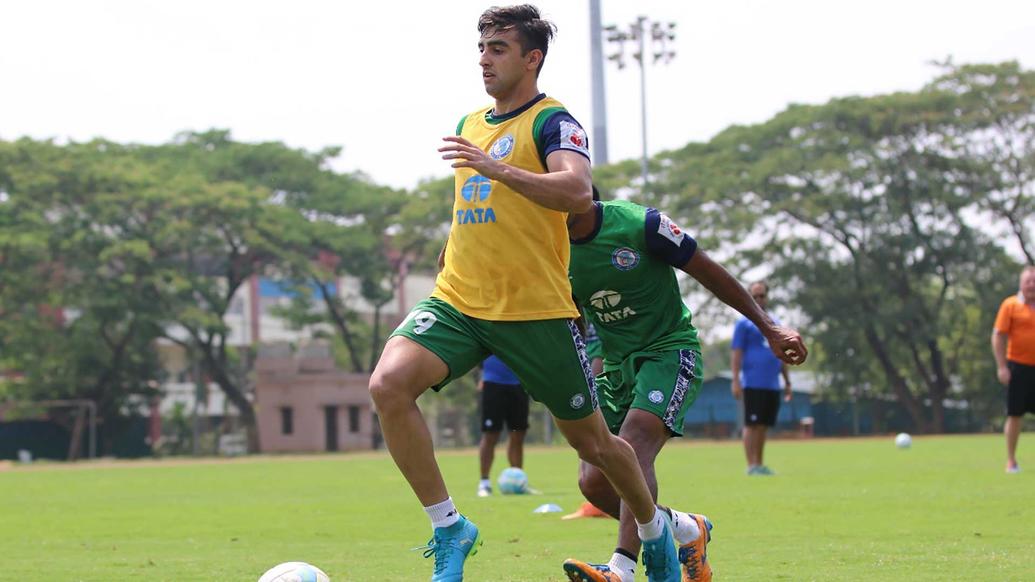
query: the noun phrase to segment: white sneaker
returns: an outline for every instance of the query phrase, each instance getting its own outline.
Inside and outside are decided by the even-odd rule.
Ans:
[[[1012,463],[1008,462],[1006,468],[1005,472],[1008,474],[1016,474],[1020,472],[1020,466],[1016,463]]]
[[[488,485],[484,485],[480,484],[477,491],[477,497],[488,497],[492,495],[492,488]]]

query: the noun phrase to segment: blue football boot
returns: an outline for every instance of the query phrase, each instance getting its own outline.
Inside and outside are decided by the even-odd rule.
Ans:
[[[434,556],[435,562],[434,571],[431,582],[462,582],[464,564],[467,558],[476,554],[482,542],[478,528],[474,523],[462,516],[453,526],[435,529],[432,538],[424,548],[424,558]]]
[[[642,562],[649,582],[681,582],[682,578],[681,565],[676,547],[670,518],[666,512],[660,512],[664,519],[664,525],[661,535],[654,540],[642,540]]]

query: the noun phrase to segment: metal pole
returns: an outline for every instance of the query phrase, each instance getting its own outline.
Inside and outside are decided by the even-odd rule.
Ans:
[[[643,183],[643,190],[646,190],[648,183],[647,115],[646,88],[646,40],[645,38],[647,34],[646,17],[641,16],[638,18],[639,52],[639,59],[641,78],[641,129],[642,145],[641,168]]]
[[[199,454],[200,421],[198,416],[202,387],[201,368],[196,351],[192,350],[191,354],[193,359],[193,371],[195,383],[194,398],[194,402],[192,414],[192,456],[198,456]]]
[[[92,401],[87,401],[89,429],[89,455],[90,459],[96,459],[96,404]]]
[[[593,150],[593,164],[608,164],[608,150],[603,52],[602,45],[602,28],[600,0],[590,0],[590,34],[593,120],[593,132],[590,138]]]

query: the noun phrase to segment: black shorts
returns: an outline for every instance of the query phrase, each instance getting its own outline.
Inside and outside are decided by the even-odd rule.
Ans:
[[[481,426],[483,432],[499,432],[503,429],[504,421],[510,431],[520,431],[527,430],[529,425],[529,396],[520,385],[510,385],[484,381],[482,393],[482,421]]]
[[[744,407],[744,420],[746,425],[762,425],[771,426],[775,425],[779,413],[781,390],[763,389],[746,387],[743,391]]]
[[[1012,377],[1007,388],[1007,416],[1022,416],[1026,413],[1035,413],[1035,366],[1030,366],[1010,361],[1008,365]]]

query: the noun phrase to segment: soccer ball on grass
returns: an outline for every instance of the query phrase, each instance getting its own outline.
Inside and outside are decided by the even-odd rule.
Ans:
[[[912,439],[908,433],[903,433],[898,434],[895,439],[895,443],[897,447],[901,449],[905,449],[910,448]]]
[[[500,492],[504,494],[526,494],[530,492],[528,485],[528,477],[522,469],[514,467],[510,467],[501,472],[498,478],[498,487]]]
[[[307,563],[301,562],[288,562],[276,565],[261,576],[258,582],[330,582],[329,576],[320,569]]]

